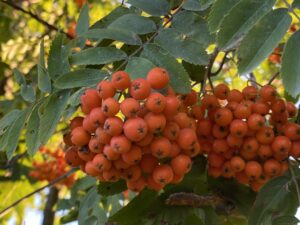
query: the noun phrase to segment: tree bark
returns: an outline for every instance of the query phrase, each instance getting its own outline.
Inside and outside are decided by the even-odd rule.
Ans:
[[[50,191],[47,197],[47,201],[45,206],[43,214],[44,216],[43,220],[42,225],[53,225],[54,223],[55,216],[55,212],[53,209],[58,200],[58,198],[59,190],[54,186],[53,185],[50,189]]]

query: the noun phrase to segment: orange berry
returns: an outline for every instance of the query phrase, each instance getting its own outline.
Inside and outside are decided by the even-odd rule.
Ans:
[[[148,131],[153,134],[160,134],[162,132],[166,125],[166,117],[162,114],[155,114],[151,112],[150,112],[145,115],[144,119],[148,127]]]
[[[291,118],[295,116],[296,116],[297,112],[297,109],[294,103],[292,102],[287,102],[286,104],[286,108],[288,112],[289,117]]]
[[[227,98],[229,94],[230,90],[227,85],[226,85],[222,83],[218,85],[214,88],[214,95],[219,99],[223,100],[227,99]]]
[[[82,160],[86,161],[90,161],[94,158],[95,154],[96,153],[91,152],[87,146],[82,146],[84,147],[80,147],[78,150],[78,155]]]
[[[261,115],[264,116],[268,114],[270,110],[270,107],[268,103],[261,101],[256,101],[252,106],[251,108],[253,113],[256,113]]]
[[[160,184],[165,185],[169,183],[173,180],[174,174],[172,169],[169,165],[165,164],[161,164],[163,165],[158,165],[154,170],[152,174],[152,176],[155,182]]]
[[[240,119],[247,119],[251,114],[251,107],[248,105],[241,103],[235,108],[234,113],[235,118]]]
[[[259,143],[257,141],[255,137],[247,137],[244,141],[242,148],[246,151],[249,152],[253,152],[253,153],[255,152],[256,153],[259,147]]]
[[[172,146],[170,142],[167,138],[163,137],[158,137],[160,138],[155,138],[152,142],[150,146],[151,151],[154,156],[161,159],[161,158],[165,158],[169,156],[171,152]]]
[[[95,135],[100,143],[103,144],[109,144],[112,137],[112,136],[106,133],[102,127],[100,127],[96,129],[95,134]]]
[[[233,115],[231,111],[232,110],[230,110],[226,108],[221,108],[217,110],[215,114],[214,119],[217,124],[221,126],[225,126],[229,125],[232,121],[233,119]]]
[[[244,160],[240,157],[239,156],[235,156],[233,157],[232,157],[230,161],[232,169],[235,172],[240,172],[244,170],[246,164]]]
[[[90,150],[91,151],[95,153],[99,153],[103,151],[103,146],[95,136],[91,137],[91,138],[88,145]]]
[[[292,123],[287,123],[284,127],[284,132],[285,136],[287,136],[290,140],[295,141],[300,139],[300,126],[298,124]]]
[[[116,100],[112,97],[110,97],[103,100],[102,107],[103,114],[108,117],[111,117],[115,115],[119,112],[120,108],[120,105],[117,100]]]
[[[155,93],[151,93],[146,101],[146,108],[150,111],[154,113],[161,113],[165,108],[166,104],[166,100],[165,96],[157,92],[153,92]]]
[[[147,76],[147,80],[150,84],[153,89],[161,89],[165,87],[166,87],[169,82],[169,76],[168,72],[164,68],[156,67],[155,67],[148,72]]]
[[[227,98],[227,101],[230,102],[235,102],[240,103],[244,98],[243,94],[238,90],[236,89],[231,89],[233,90],[229,91]]]
[[[130,166],[130,165],[123,161],[122,158],[120,158],[114,161],[113,162],[114,167],[118,170],[121,171],[123,171],[129,168]]]
[[[232,178],[234,175],[234,171],[231,165],[231,162],[229,161],[227,161],[223,164],[222,169],[222,176],[226,178]]]
[[[229,128],[226,126],[220,126],[216,124],[213,125],[212,133],[213,137],[218,138],[224,138],[228,135],[229,131]]]
[[[273,159],[270,159],[266,161],[265,162],[263,166],[264,173],[265,175],[270,177],[279,176],[281,172],[281,164],[277,161]]]
[[[130,165],[138,164],[140,161],[142,157],[142,152],[141,148],[135,145],[133,145],[130,150],[122,154],[122,158],[124,162],[128,163]]]
[[[219,105],[218,98],[217,100],[216,96],[207,94],[202,98],[202,107],[205,109],[210,109],[218,107]]]
[[[252,86],[248,86],[244,88],[242,92],[244,96],[245,99],[248,100],[255,100],[257,96],[258,92],[256,87]]]
[[[274,139],[275,134],[274,133],[273,129],[270,127],[264,126],[266,127],[263,127],[256,132],[256,139],[262,144],[268,144],[272,143],[272,142]]]
[[[151,91],[151,89],[150,85],[148,81],[142,78],[137,78],[132,82],[130,87],[129,92],[132,97],[137,100],[141,100],[146,99],[149,95]]]
[[[88,161],[85,165],[85,173],[86,173],[91,176],[95,177],[99,175],[99,171],[96,166],[92,161]]]
[[[167,138],[172,141],[176,140],[179,134],[180,130],[180,128],[177,123],[173,122],[167,122],[165,127],[163,131],[163,136]]]
[[[300,141],[294,141],[293,143],[292,141],[292,146],[290,150],[290,152],[289,152],[292,157],[297,159],[298,158],[300,157]]]
[[[169,95],[165,97],[166,102],[165,107],[163,112],[164,114],[167,118],[171,118],[176,115],[179,111],[181,105],[181,101],[175,96],[174,96]]]
[[[248,118],[247,122],[248,126],[251,130],[256,130],[254,131],[258,130],[264,126],[265,122],[265,121],[264,117],[259,114],[251,114]]]
[[[70,122],[70,125],[69,126],[72,131],[74,128],[82,126],[82,125],[84,118],[82,117],[76,116],[78,117],[74,117]]]
[[[184,112],[179,112],[181,113],[177,113],[174,117],[173,120],[178,124],[181,129],[191,127],[191,118]]]
[[[274,153],[284,154],[289,152],[292,146],[292,142],[290,141],[288,137],[284,136],[279,136],[275,137],[272,143],[272,149]]]
[[[144,178],[142,177],[141,176],[138,180],[134,181],[127,181],[127,186],[129,190],[136,192],[140,192],[145,188],[146,184],[146,182]]]
[[[260,145],[260,147],[258,149],[257,153],[260,158],[264,160],[268,159],[268,158],[272,157],[272,149],[270,145]]]
[[[119,117],[113,116],[115,117],[111,117],[107,118],[104,124],[103,128],[106,133],[112,136],[116,136],[121,134],[123,129],[123,122]]]
[[[248,126],[246,122],[241,120],[236,119],[232,121],[230,125],[230,133],[238,137],[243,137],[247,134],[248,128]]]
[[[124,133],[127,138],[132,141],[139,141],[141,140],[147,135],[148,129],[147,123],[141,118],[129,118],[124,124],[124,128],[123,126]]]
[[[104,80],[100,82],[97,87],[98,93],[101,98],[104,99],[111,97],[114,97],[116,90],[115,92],[115,88],[114,86],[110,81]]]
[[[198,144],[197,136],[194,130],[190,128],[185,128],[181,130],[180,131],[178,137],[177,142],[180,147],[180,148],[188,150],[188,149],[192,149],[195,145],[197,142]]]
[[[124,116],[128,118],[136,117],[140,109],[140,105],[138,101],[136,99],[132,98],[127,98],[123,100],[120,105],[120,109]]]
[[[222,170],[221,168],[217,168],[215,167],[209,166],[208,171],[208,175],[212,177],[217,178],[221,176],[223,171]]]
[[[181,154],[173,158],[171,162],[171,166],[173,170],[174,174],[178,175],[182,175],[188,173],[190,170],[192,166],[192,162],[190,158],[190,157],[187,156],[183,154]]]
[[[140,162],[140,166],[143,173],[152,173],[152,172],[156,166],[157,166],[159,162],[157,158],[154,156],[150,154],[146,154],[144,155],[143,155]]]
[[[249,183],[249,179],[246,174],[245,171],[240,172],[236,173],[235,172],[235,177],[238,182],[242,184],[247,185]]]
[[[207,136],[211,135],[212,129],[213,126],[211,121],[207,119],[202,119],[204,120],[199,120],[197,123],[197,132],[198,136]]]
[[[112,137],[110,144],[110,145],[115,152],[121,154],[129,151],[131,147],[131,143],[129,139],[124,135],[119,135],[121,136],[116,136]]]
[[[112,78],[111,82],[115,89],[122,91],[130,87],[130,79],[129,74],[124,71],[118,71],[112,74]]]
[[[98,108],[94,108],[90,113],[84,120],[83,125],[85,122],[85,120],[88,116],[90,121],[86,121],[92,125],[90,125],[86,124],[89,126],[93,126],[93,129],[96,129],[98,127],[103,126],[103,124],[104,124],[107,117],[105,115],[100,107],[96,107]]]
[[[65,160],[69,166],[76,167],[81,165],[85,163],[84,162],[78,155],[77,148],[75,147],[69,147],[65,153],[65,157],[64,155]]]
[[[98,95],[98,94],[97,90],[93,89],[87,89],[84,93],[80,98],[81,102],[82,111],[86,114],[90,113],[90,112],[93,108],[100,107],[101,105],[101,99]]]
[[[99,172],[107,171],[110,170],[110,169],[112,165],[111,160],[110,162],[107,158],[106,160],[105,156],[101,153],[97,154],[96,154],[92,161],[93,163],[96,167]]]
[[[237,136],[232,134],[231,134],[227,136],[226,139],[228,146],[232,148],[240,148],[242,146],[243,142],[243,138]]]
[[[176,142],[171,142],[172,146],[170,155],[168,155],[172,158],[176,157],[181,151],[180,147],[179,146]]]
[[[125,170],[123,174],[124,178],[128,181],[132,181],[132,182],[137,180],[141,177],[142,173],[141,168],[139,166],[135,165],[132,166]]]
[[[90,140],[90,135],[87,131],[82,128],[84,127],[75,127],[71,132],[71,140],[73,144],[79,146],[83,146],[88,144]]]
[[[184,104],[187,106],[191,106],[197,103],[198,98],[197,93],[197,92],[193,90],[192,89],[190,93],[185,95],[184,98]]]
[[[190,113],[190,115],[194,118],[198,120],[200,120],[204,119],[205,112],[201,106],[197,105],[193,105],[191,108]]]
[[[286,110],[286,102],[282,99],[278,99],[274,101],[273,101],[271,105],[271,109],[273,114],[280,114],[285,112]]]
[[[229,147],[227,143],[226,139],[215,139],[212,146],[213,151],[217,153],[224,153],[228,151],[229,149]]]
[[[277,93],[275,89],[275,88],[270,85],[266,85],[262,87],[259,92],[260,97],[263,101],[268,102],[273,102],[276,98]]]
[[[103,172],[103,177],[106,182],[117,182],[120,178],[121,177],[120,170],[119,172],[116,168],[112,167],[110,168],[112,169]]]
[[[115,151],[110,145],[105,145],[103,150],[103,154],[107,159],[111,161],[118,160],[120,158],[120,154]]]
[[[152,190],[159,191],[162,189],[163,189],[164,185],[165,184],[162,184],[155,182],[152,176],[148,176],[147,179],[147,187]]]
[[[221,168],[225,161],[225,158],[220,154],[213,152],[212,152],[208,154],[208,161],[210,166],[218,168]]]
[[[249,179],[250,178],[252,180],[257,180],[261,175],[263,170],[261,166],[258,162],[254,161],[249,161],[248,163],[247,161],[245,168],[245,172]]]

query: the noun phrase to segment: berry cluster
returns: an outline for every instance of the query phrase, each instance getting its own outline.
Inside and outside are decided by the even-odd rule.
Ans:
[[[128,189],[138,192],[145,187],[156,190],[162,189],[167,183],[179,183],[191,167],[191,159],[200,153],[200,146],[196,132],[197,125],[196,118],[201,111],[195,104],[197,100],[197,94],[194,90],[190,94],[184,95],[176,94],[169,85],[169,74],[165,69],[157,67],[149,71],[146,79],[140,78],[131,81],[129,75],[123,71],[114,72],[110,81],[105,79],[99,83],[96,89],[88,89],[81,97],[81,107],[85,117],[76,117],[70,121],[70,133],[64,136],[65,143],[70,146],[66,153],[66,161],[73,166],[81,166],[82,170],[88,174],[95,177],[104,182],[115,182],[121,179],[126,179]]]
[[[201,149],[207,156],[209,165],[208,172],[210,176],[217,177],[222,176],[226,178],[235,178],[241,183],[249,185],[254,191],[258,191],[263,184],[271,178],[283,174],[288,168],[288,164],[287,160],[289,156],[296,158],[300,157],[300,126],[287,120],[296,115],[297,109],[293,103],[285,101],[277,96],[276,90],[270,85],[263,86],[259,89],[253,86],[247,86],[241,91],[234,89],[230,90],[225,84],[220,84],[214,88],[213,94],[206,94],[202,100],[202,110],[207,112],[207,116],[198,121],[197,128],[198,137],[201,145]]]
[[[46,181],[50,182],[66,173],[69,169],[69,167],[66,162],[64,158],[65,155],[63,150],[59,148],[54,151],[49,149],[45,147],[41,147],[39,150],[43,156],[43,160],[41,161],[33,161],[33,171],[29,172],[29,176],[37,180],[42,181]],[[57,185],[64,185],[69,188],[72,186],[75,181],[75,174],[72,174],[72,175],[65,179],[57,183]]]

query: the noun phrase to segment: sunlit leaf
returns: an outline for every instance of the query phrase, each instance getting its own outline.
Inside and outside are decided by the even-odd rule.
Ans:
[[[38,86],[41,91],[50,93],[51,91],[51,83],[48,72],[46,68],[45,61],[44,43],[44,39],[43,39],[40,44],[39,62],[38,67]]]

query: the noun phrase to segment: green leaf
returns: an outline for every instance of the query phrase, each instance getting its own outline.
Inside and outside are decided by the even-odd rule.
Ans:
[[[185,61],[183,61],[182,64],[189,75],[191,79],[192,80],[198,82],[199,82],[203,81],[206,71],[206,70],[205,66],[201,65],[196,65],[189,63]]]
[[[272,216],[277,214],[278,216],[285,215],[285,209],[292,207],[297,209],[298,205],[297,206],[297,202],[291,200],[293,199],[297,199],[294,192],[288,189],[291,183],[291,178],[286,176],[283,176],[272,179],[268,183],[264,185],[258,194],[251,211],[249,217],[249,225],[257,225],[264,224],[264,220],[265,221],[269,220]],[[284,209],[281,207],[284,206]]]
[[[62,91],[58,91],[50,95],[44,102],[40,107],[38,112],[40,120],[39,130],[39,135],[40,145],[44,145],[52,135],[55,130],[55,129],[66,106],[67,101],[69,96],[69,91],[64,90]]]
[[[138,45],[142,44],[142,42],[138,35],[130,31],[125,30],[121,29],[112,28],[108,28],[106,29],[93,29],[88,31],[85,35],[85,37],[90,39],[94,39],[98,40],[98,42],[102,41],[104,39],[109,39],[119,41],[127,44],[134,45]]]
[[[102,18],[90,27],[90,29],[96,29],[105,28],[109,26],[112,22],[116,20],[120,17],[127,14],[132,13],[134,13],[134,8],[132,7],[130,8],[122,6],[118,6],[107,15],[106,16]]]
[[[152,62],[145,58],[141,57],[131,57],[127,64],[125,71],[129,74],[132,80],[139,78],[139,77],[146,78],[147,75],[150,70],[156,66],[152,63]]]
[[[27,109],[20,112],[19,116],[14,120],[14,121],[9,128],[7,132],[8,132],[8,137],[6,141],[6,144],[3,150],[5,151],[8,158],[9,159],[11,159],[13,155],[13,154],[16,149],[18,145],[19,137],[23,128],[24,127],[27,116],[30,110],[31,109]]]
[[[232,48],[236,46],[241,40],[246,33],[254,26],[256,22],[272,9],[272,6],[275,4],[276,0],[267,0],[263,1],[259,0],[242,0],[237,4],[236,4],[224,18],[220,26],[220,30],[217,37],[218,47],[223,50],[227,50]]]
[[[288,10],[282,8],[270,12],[261,19],[249,32],[245,37],[241,43],[237,52],[238,57],[239,61],[238,64],[239,74],[245,74],[253,71],[273,50],[289,28],[291,22],[291,18],[288,14]]]
[[[299,87],[300,78],[299,73],[300,75],[300,62],[299,64],[300,58],[300,30],[299,30],[293,34],[288,41],[284,49],[282,57],[282,69],[281,67],[282,77],[283,83],[287,92],[293,97],[296,97],[300,92],[300,85]]]
[[[55,80],[56,79],[61,75],[68,72],[70,69],[70,67],[68,59],[68,55],[70,50],[68,46],[64,44],[65,39],[65,35],[58,33],[60,34],[57,34],[51,45],[48,60],[48,71],[51,78]]]
[[[137,34],[145,34],[153,32],[156,30],[156,26],[154,22],[151,20],[145,17],[137,15],[138,14],[127,14],[125,15],[120,17],[109,25],[109,28],[113,28],[127,30]]]
[[[202,18],[200,16],[193,12],[187,11],[182,11],[174,16],[174,18],[172,21],[172,27],[176,28],[177,31],[179,31],[189,39],[191,39],[199,43],[206,49],[208,45],[213,42],[213,38],[208,29],[207,22]]]
[[[76,29],[76,33],[79,37],[80,36],[88,31],[89,25],[89,9],[88,4],[85,4],[82,8],[77,22]]]
[[[162,16],[168,14],[170,7],[169,3],[165,0],[150,0],[152,1],[146,0],[128,0],[128,4],[129,2],[131,5],[141,9],[147,13],[152,15],[155,16]]]
[[[19,70],[15,68],[14,70],[13,68],[13,71],[14,77],[16,81],[20,86],[24,84],[26,84],[26,80],[24,76],[24,75],[21,74]]]
[[[44,43],[44,39],[43,39],[40,44],[39,62],[38,67],[38,86],[41,91],[44,92],[50,93],[51,91],[51,83],[48,72],[46,68],[45,61]]]
[[[145,216],[148,212],[148,210],[155,201],[156,203],[157,192],[148,190],[144,190],[131,201],[124,207],[109,218],[110,223],[111,222],[115,222],[120,225],[135,225],[135,224],[139,225],[140,223],[139,224],[140,219],[145,217]]]
[[[123,191],[127,190],[127,186],[125,181],[123,180],[119,180],[118,182],[110,183],[99,183],[98,188],[98,193],[103,196],[109,196],[117,194]]]
[[[80,98],[82,94],[83,94],[86,89],[86,87],[82,87],[84,88],[81,88],[75,92],[71,95],[68,101],[68,105],[69,104],[74,107],[77,107],[80,103]],[[93,87],[95,84],[94,82],[94,84]]]
[[[182,66],[177,60],[162,49],[158,46],[154,44],[149,44],[145,46],[144,51],[143,51],[141,56],[147,58],[155,64],[155,65],[163,67],[168,70],[168,71],[170,75],[170,83],[171,85],[177,93],[189,93],[191,89],[190,84],[189,76]]]
[[[297,8],[300,9],[300,0],[294,0],[292,6],[293,8]]]
[[[183,6],[183,9],[194,11],[202,11],[207,9],[213,2],[213,0],[186,0],[186,1]]]
[[[38,129],[39,129],[40,121],[38,113],[38,110],[42,102],[40,102],[35,105],[32,110],[27,123],[25,139],[26,144],[27,148],[27,152],[28,152],[30,156],[32,156],[36,153],[40,146],[39,134]]]
[[[281,217],[277,217],[272,220],[272,225],[295,225],[299,224],[300,220],[297,218],[293,216],[279,216]]]
[[[6,128],[10,126],[13,122],[14,120],[15,122],[16,118],[18,118],[21,112],[20,110],[16,109],[14,109],[3,116],[0,121],[0,136],[5,132]]]
[[[208,18],[208,22],[209,28],[211,32],[215,32],[218,30],[223,19],[230,11],[240,0],[217,0],[213,5]]]
[[[35,92],[32,85],[28,84],[25,84],[21,85],[21,95],[25,101],[32,102],[36,101],[35,100]]]
[[[87,87],[92,86],[98,83],[110,74],[107,71],[85,68],[87,69],[81,69],[77,70],[64,74],[57,79],[54,84],[57,88],[62,89],[66,89],[78,87]]]
[[[169,28],[159,33],[159,35],[155,38],[155,42],[172,55],[177,58],[180,58],[191,63],[199,65],[204,65],[208,64],[208,56],[204,48],[196,42],[188,38],[177,31],[173,28]]]
[[[90,48],[85,50],[83,50],[70,56],[70,63],[74,65],[98,65],[110,63],[115,61],[119,61],[126,58],[126,54],[122,51],[116,48],[112,47],[98,47],[94,48]]]

